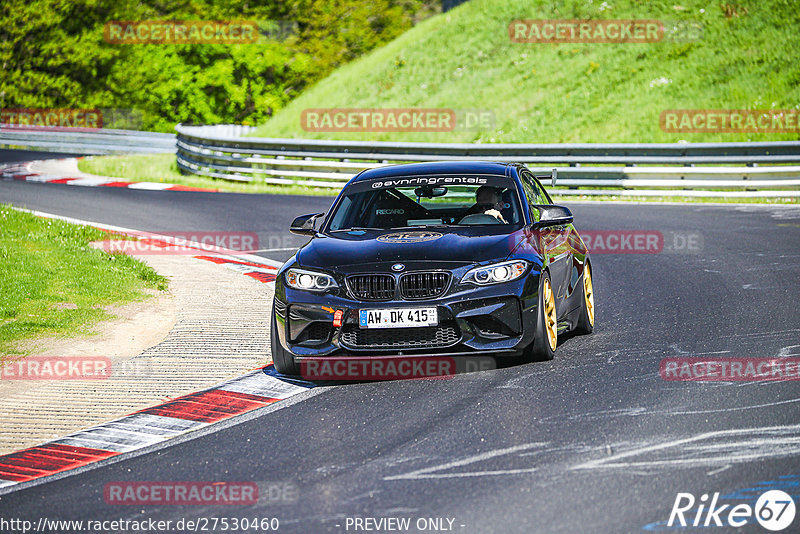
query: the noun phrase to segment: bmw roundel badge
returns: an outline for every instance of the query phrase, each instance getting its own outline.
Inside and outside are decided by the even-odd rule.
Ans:
[[[399,272],[404,270],[405,269],[405,265],[401,263],[397,263],[392,266],[392,270],[396,272]]]

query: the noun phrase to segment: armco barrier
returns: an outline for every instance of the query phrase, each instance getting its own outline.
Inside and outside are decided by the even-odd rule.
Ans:
[[[26,127],[22,128],[0,124],[0,148],[20,148],[43,151],[92,155],[135,153],[164,153],[175,152],[175,135],[171,134],[130,130],[59,128],[42,127],[38,128]]]
[[[361,170],[395,163],[454,160],[514,161],[526,163],[536,173],[558,169],[558,189],[547,187],[556,194],[589,195],[601,194],[638,195],[762,197],[800,196],[800,141],[737,143],[613,144],[472,144],[342,141],[242,137],[254,128],[240,125],[176,126],[177,135],[137,131],[100,129],[90,130],[9,128],[0,124],[0,146],[89,154],[153,152],[176,152],[178,166],[184,172],[232,181],[320,187],[337,189]],[[610,190],[603,187],[624,188]]]
[[[800,196],[800,191],[792,189],[800,185],[800,142],[636,144],[481,144],[401,143],[260,138],[231,135],[230,125],[197,127],[178,125],[177,130],[177,164],[184,172],[235,181],[338,188],[361,170],[394,163],[453,160],[513,161],[526,163],[536,172],[549,172],[553,167],[558,169],[558,185],[569,189],[550,190],[558,194],[618,194],[620,190],[580,189],[576,187],[623,187],[626,194],[634,194],[693,196]],[[734,188],[738,191],[713,191],[719,188]]]

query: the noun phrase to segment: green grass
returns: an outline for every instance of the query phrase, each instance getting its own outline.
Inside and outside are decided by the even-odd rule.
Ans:
[[[254,132],[254,136],[401,141],[508,143],[743,141],[800,139],[799,133],[663,133],[658,116],[666,109],[800,109],[800,11],[792,0],[741,0],[731,4],[696,0],[643,2],[638,0],[566,0],[558,3],[545,0],[472,0],[451,11],[427,19],[387,45],[343,67],[304,92]],[[303,131],[299,117],[305,108],[423,108],[486,109],[495,113],[495,126],[484,130],[438,133],[316,133]],[[703,25],[703,38],[694,42],[662,42],[643,44],[545,44],[511,43],[507,25],[514,19],[599,19],[655,19],[673,21],[697,21]]]
[[[175,154],[141,154],[137,155],[88,157],[79,161],[78,166],[81,171],[102,176],[119,178],[131,181],[140,181],[159,182],[213,189],[224,192],[288,194],[295,195],[330,196],[338,194],[338,190],[312,187],[271,185],[259,182],[247,183],[240,183],[194,175],[183,175],[178,171]]]
[[[88,243],[109,238],[109,234],[97,229],[39,217],[0,204],[0,364],[9,359],[26,353],[19,342],[40,336],[83,335],[91,333],[91,326],[98,321],[113,318],[103,307],[144,299],[149,296],[145,289],[167,290],[167,280],[142,262],[123,254],[108,254],[90,247]]]
[[[754,204],[796,204],[800,203],[800,198],[794,197],[757,198],[737,197],[690,197],[668,196],[626,196],[615,195],[611,192],[607,195],[552,195],[553,202],[560,204],[567,204],[578,201],[603,201],[626,202],[651,202],[656,203],[663,202],[686,203],[697,203]]]

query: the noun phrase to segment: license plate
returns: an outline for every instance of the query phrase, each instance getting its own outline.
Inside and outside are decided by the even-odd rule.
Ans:
[[[434,326],[438,325],[438,319],[437,308],[431,307],[429,308],[408,308],[386,309],[365,309],[359,310],[359,324],[361,328],[399,328],[429,326]]]

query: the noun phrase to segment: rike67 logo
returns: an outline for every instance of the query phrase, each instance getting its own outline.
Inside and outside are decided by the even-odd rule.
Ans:
[[[675,500],[666,527],[732,527],[736,528],[756,522],[762,527],[771,531],[782,531],[791,526],[795,518],[796,506],[792,496],[781,490],[769,490],[759,496],[754,506],[745,503],[735,504],[719,504],[720,492],[715,492],[710,499],[708,494],[703,494],[698,501],[692,493],[678,493]]]

